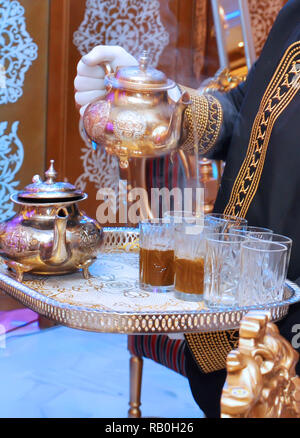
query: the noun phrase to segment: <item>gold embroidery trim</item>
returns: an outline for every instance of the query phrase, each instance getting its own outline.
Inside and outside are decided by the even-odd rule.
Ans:
[[[207,94],[203,95],[196,94],[195,91],[185,87],[180,87],[190,93],[191,105],[186,109],[184,117],[183,126],[184,132],[188,135],[182,146],[182,149],[188,152],[193,151],[197,148],[200,154],[206,154],[215,144],[220,132],[223,120],[223,114],[222,107],[219,101],[211,95]]]
[[[278,118],[291,102],[299,91],[300,83],[300,73],[297,69],[297,63],[300,62],[300,45],[298,41],[292,45],[286,52],[273,77],[265,93],[253,125],[247,152],[246,156],[234,184],[229,201],[223,213],[241,217],[245,217],[258,188],[261,177],[270,138],[274,125]]]
[[[238,345],[238,330],[226,331],[228,332],[223,331],[192,334],[186,334],[185,338],[196,362],[204,373],[208,373],[224,369],[226,365],[226,360],[228,353]]]
[[[258,188],[262,173],[270,137],[276,120],[293,100],[300,88],[300,72],[297,68],[297,64],[300,63],[300,42],[296,42],[288,48],[273,76],[261,102],[258,112],[253,125],[246,156],[233,187],[229,201],[223,213],[241,217],[245,217]],[[185,335],[187,343],[197,363],[204,373],[215,371],[226,368],[226,358],[231,349],[237,348],[238,338],[238,330],[226,331],[228,332],[201,333]]]

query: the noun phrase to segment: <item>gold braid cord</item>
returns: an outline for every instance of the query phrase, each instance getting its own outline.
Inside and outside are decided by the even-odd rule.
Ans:
[[[224,212],[228,214],[241,217],[245,217],[258,188],[263,169],[269,142],[275,122],[292,101],[298,92],[300,85],[300,41],[291,46],[285,54],[274,75],[262,99],[259,110],[255,119],[253,126],[246,156],[234,184],[228,204]]]
[[[233,349],[237,347],[238,343],[238,330],[233,330],[231,331],[226,331],[190,334],[186,334],[185,338],[192,354],[195,360],[200,367],[202,372],[207,373],[224,369],[227,355]]]
[[[181,86],[179,87],[190,94],[191,105],[186,109],[183,122],[183,129],[186,137],[181,148],[187,152],[198,150],[199,154],[204,154],[210,150],[215,144],[220,133],[223,119],[223,113],[221,104],[216,98],[209,94],[199,95],[196,91],[186,87]]]
[[[300,63],[300,42],[296,42],[288,48],[271,80],[269,85],[263,97],[256,117],[254,122],[246,156],[234,184],[229,201],[223,213],[235,216],[245,217],[258,188],[263,169],[269,142],[275,122],[292,101],[300,89],[300,71],[298,67]],[[236,343],[237,331],[223,332],[189,334],[185,336],[187,343],[200,369],[206,373],[211,372],[225,368],[226,358],[231,349],[236,348]]]

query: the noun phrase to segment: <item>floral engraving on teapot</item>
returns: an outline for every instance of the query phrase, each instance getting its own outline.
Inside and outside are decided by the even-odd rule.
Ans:
[[[86,224],[81,226],[77,233],[80,240],[79,243],[79,247],[84,249],[88,246],[89,247],[96,247],[98,246],[100,241],[101,241],[101,236],[93,223],[88,223]]]
[[[12,252],[16,253],[20,253],[28,251],[33,251],[38,249],[39,245],[38,240],[29,235],[26,231],[17,228],[10,233],[5,234],[3,241],[3,246],[11,249]]]
[[[133,139],[137,140],[142,138],[146,130],[146,120],[142,115],[132,111],[128,110],[129,111],[123,111],[119,113],[114,123],[114,128],[116,136],[121,140],[126,140]]]
[[[91,138],[100,140],[103,139],[104,134],[107,124],[109,120],[110,108],[110,102],[104,101],[94,103],[91,108],[91,112],[94,118],[87,119],[86,124],[86,128],[91,134]],[[93,119],[93,124],[92,122]]]

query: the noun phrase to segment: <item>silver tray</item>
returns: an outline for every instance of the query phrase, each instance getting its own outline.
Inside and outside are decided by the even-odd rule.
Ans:
[[[29,308],[63,325],[78,329],[99,332],[138,334],[180,333],[184,332],[213,331],[238,328],[243,315],[251,310],[268,310],[272,321],[281,320],[287,313],[290,305],[300,301],[300,287],[288,281],[285,287],[284,301],[264,305],[235,308],[206,309],[203,302],[193,303],[178,300],[171,292],[163,294],[147,293],[138,288],[138,253],[137,249],[138,235],[138,230],[129,228],[105,228],[103,251],[96,262],[91,268],[91,279],[84,279],[81,273],[59,276],[38,276],[26,275],[22,284],[9,276],[4,265],[0,265],[0,286],[2,290]]]

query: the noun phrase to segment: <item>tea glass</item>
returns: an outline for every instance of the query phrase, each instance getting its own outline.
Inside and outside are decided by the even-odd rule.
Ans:
[[[206,237],[214,233],[215,229],[212,227],[206,226],[204,227],[197,224],[181,224],[176,226],[175,231],[175,251],[174,255],[175,285],[175,297],[187,301],[200,301],[203,299],[204,282],[204,271],[206,248]]]
[[[164,223],[183,224],[183,223],[190,224],[204,225],[204,214],[192,212],[193,211],[189,211],[185,210],[187,211],[171,211],[164,213],[163,218],[164,219],[162,219]]]
[[[240,258],[241,246],[247,239],[246,237],[238,234],[232,234],[226,233],[213,234],[206,237],[206,251],[204,277],[204,302],[210,307],[217,308],[221,307],[234,306],[238,305],[238,287],[240,280]]]
[[[238,302],[239,306],[263,305],[267,303],[271,303],[283,300],[284,288],[284,284],[286,276],[287,255],[288,251],[286,246],[280,243],[270,241],[255,239],[250,239],[242,244],[241,253],[241,272],[238,290]]]
[[[259,239],[266,240],[282,244],[282,245],[286,246],[287,250],[286,272],[286,276],[287,278],[287,273],[289,266],[291,253],[292,245],[292,239],[286,236],[278,234],[272,232],[270,233],[264,233]],[[250,237],[253,238],[258,236],[253,236],[251,233]]]
[[[139,237],[140,252],[139,269],[139,284],[141,289],[152,292],[167,292],[173,289],[174,283],[174,225],[169,223],[165,223],[160,219],[141,221],[139,227],[140,232]]]
[[[246,228],[248,223],[246,219],[229,215],[225,214],[217,213],[206,214],[204,221],[206,226],[206,221],[209,221],[210,223],[214,222],[219,225],[219,231],[220,233],[229,232],[229,234],[232,227],[236,230],[242,230]]]
[[[271,240],[271,237],[273,233],[274,232],[270,229],[262,227],[248,226],[241,229],[239,229],[231,228],[230,233],[236,234],[236,233],[244,235],[248,237],[250,237],[267,240]]]

